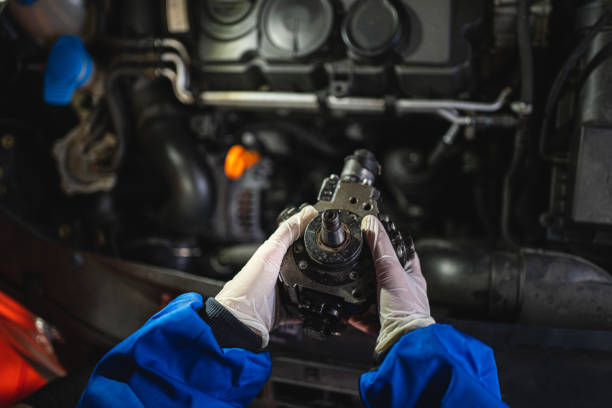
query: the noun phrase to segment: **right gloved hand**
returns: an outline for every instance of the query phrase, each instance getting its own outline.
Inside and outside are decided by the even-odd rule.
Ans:
[[[424,328],[436,322],[430,315],[430,310],[426,287],[426,282],[422,274],[419,260],[416,254],[403,268],[396,255],[394,248],[382,224],[377,217],[369,215],[362,220],[361,226],[363,233],[372,253],[375,267],[378,287],[378,304],[380,327],[375,348],[375,352],[378,356],[388,350],[403,334],[419,328]],[[364,330],[372,333],[371,328]],[[359,324],[354,325],[359,328]]]
[[[277,302],[276,287],[282,260],[292,243],[302,236],[307,225],[319,213],[311,206],[307,206],[298,213],[281,223],[275,232],[262,244],[243,268],[233,279],[226,283],[221,291],[216,295],[215,299],[245,325],[250,328],[262,338],[262,349],[267,346],[269,339],[269,332],[276,325],[283,316]]]

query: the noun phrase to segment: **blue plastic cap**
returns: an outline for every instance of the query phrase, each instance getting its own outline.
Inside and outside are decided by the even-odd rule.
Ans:
[[[18,3],[22,5],[28,5],[28,6],[33,4],[38,0],[19,0]]]
[[[70,103],[73,94],[76,89],[86,83],[92,74],[93,64],[92,60],[79,36],[61,35],[52,48],[49,54],[46,66],[44,80],[44,101],[49,104],[54,105],[66,105]]]

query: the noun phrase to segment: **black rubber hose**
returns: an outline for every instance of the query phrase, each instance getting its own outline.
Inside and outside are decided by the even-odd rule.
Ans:
[[[612,330],[612,277],[604,270],[584,259],[568,254],[540,250],[524,249],[512,252],[492,251],[442,240],[423,240],[416,243],[424,275],[428,284],[428,297],[434,309],[446,311],[447,315],[454,317],[485,318],[542,326],[565,328]]]
[[[118,85],[119,79],[128,76],[133,77],[142,75],[142,69],[123,67],[111,71],[106,82],[106,100],[111,120],[117,139],[117,153],[111,167],[118,168],[123,160],[125,153],[125,145],[127,141],[127,136],[130,132],[130,122],[128,118],[129,111],[127,107],[126,99]]]
[[[182,236],[193,236],[201,233],[208,223],[214,206],[212,180],[203,164],[186,124],[188,122],[179,115],[168,116],[160,115],[146,121],[139,130],[139,141],[149,160],[170,190],[167,198],[155,217],[160,229],[166,232]]]
[[[135,131],[140,145],[148,157],[149,161],[168,188],[169,194],[161,206],[155,210],[154,221],[160,231],[178,236],[193,236],[201,232],[209,220],[214,201],[211,179],[193,140],[187,122],[172,106],[173,97],[164,81],[143,82],[137,89],[133,88],[129,101],[123,94],[118,82],[120,78],[149,76],[150,69],[131,66],[118,66],[112,70],[107,82],[107,100],[110,113],[121,146],[120,159],[124,154],[126,140],[131,131]],[[133,122],[128,119],[128,114],[136,118]]]
[[[517,43],[519,56],[521,79],[521,101],[527,104],[532,105],[534,98],[534,69],[533,56],[531,42],[530,17],[530,0],[519,0],[517,7]]]
[[[513,201],[513,192],[515,180],[522,163],[530,130],[530,121],[528,115],[521,119],[515,135],[512,158],[503,182],[501,220],[501,234],[506,245],[512,248],[518,248],[518,240],[514,235],[511,228]],[[532,107],[534,100],[534,72],[530,25],[530,0],[519,0],[517,7],[517,38],[520,64],[521,82],[521,102]]]
[[[479,315],[488,310],[489,298],[490,256],[488,251],[475,249],[471,247],[464,247],[458,244],[443,240],[423,240],[416,246],[423,272],[427,281],[429,300],[437,306],[447,307],[456,312],[468,314]]]
[[[149,67],[158,60],[158,56],[154,55],[150,57],[134,57],[130,64],[126,64],[119,60],[115,62],[109,71],[105,86],[106,88],[106,100],[111,120],[117,139],[117,153],[111,167],[118,168],[122,162],[125,155],[126,143],[131,130],[132,130],[132,125],[128,116],[130,111],[128,107],[127,97],[120,86],[120,80],[126,78],[133,78],[145,76],[154,76],[153,69]],[[131,65],[136,62],[143,64],[143,66]]]
[[[517,129],[514,139],[513,153],[509,167],[503,181],[502,196],[501,223],[501,234],[505,244],[510,248],[515,249],[519,247],[518,240],[514,234],[511,227],[512,220],[513,198],[513,191],[519,169],[523,160],[528,131],[528,124],[523,122]],[[522,120],[526,122],[526,118]]]
[[[557,157],[547,151],[547,140],[550,123],[554,116],[554,109],[569,75],[575,68],[579,61],[585,53],[596,36],[609,22],[612,15],[607,7],[603,14],[572,51],[567,59],[562,66],[555,78],[547,98],[540,130],[539,139],[539,152],[542,160],[554,164],[562,164],[567,163],[567,158]]]

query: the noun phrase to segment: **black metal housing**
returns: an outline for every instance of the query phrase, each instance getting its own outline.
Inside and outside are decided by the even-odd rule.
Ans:
[[[359,150],[346,158],[341,176],[333,175],[324,180],[315,207],[320,213],[307,226],[303,237],[294,243],[283,260],[279,278],[286,305],[304,318],[304,329],[307,334],[320,338],[340,333],[349,317],[366,311],[376,298],[376,281],[373,262],[370,252],[365,246],[361,230],[361,220],[367,215],[379,216],[394,245],[398,257],[403,266],[415,254],[411,244],[407,246],[401,234],[387,216],[379,215],[379,203],[380,193],[372,185],[381,168],[372,152]],[[345,238],[340,245],[330,246],[325,243],[326,227],[344,230]],[[295,209],[282,213],[280,219],[285,219],[295,213]]]
[[[425,96],[449,96],[467,90],[475,83],[473,73],[478,47],[472,44],[483,36],[469,36],[474,32],[485,29],[486,2],[479,0],[441,0],[434,2],[410,0],[387,0],[370,4],[375,10],[379,9],[378,3],[384,4],[379,14],[395,20],[396,29],[389,34],[392,38],[367,46],[381,29],[367,24],[351,25],[355,12],[368,7],[368,1],[342,0],[338,2],[323,0],[308,2],[308,13],[303,12],[304,5],[299,2],[278,2],[274,0],[254,0],[246,13],[222,22],[202,1],[193,6],[199,18],[197,44],[199,61],[197,67],[201,75],[200,86],[213,90],[255,90],[263,87],[279,91],[313,91],[329,89],[336,93],[363,95],[395,94]],[[314,27],[318,31],[314,37],[304,30],[305,26]],[[246,6],[238,5],[239,12],[247,10]],[[276,30],[272,33],[270,25],[275,25]]]

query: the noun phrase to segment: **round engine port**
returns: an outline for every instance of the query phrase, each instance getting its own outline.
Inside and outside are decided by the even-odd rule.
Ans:
[[[381,55],[397,43],[401,36],[402,29],[399,14],[395,7],[387,0],[362,0],[355,3],[349,12],[343,25],[342,36],[345,43],[355,54],[365,57],[372,57]]]
[[[200,3],[200,26],[207,36],[214,39],[222,41],[230,41],[238,39],[245,36],[254,30],[257,27],[258,7],[259,2],[250,0],[235,0],[231,1],[213,0]]]
[[[229,2],[225,1],[214,0],[212,1],[206,2],[207,11],[213,19],[222,24],[234,24],[245,18],[251,10],[253,6],[252,1],[248,0],[237,0]]]
[[[262,30],[274,46],[285,52],[291,53],[293,57],[303,57],[316,51],[324,45],[331,32],[334,18],[333,8],[328,0],[272,0],[266,3],[262,16]]]

